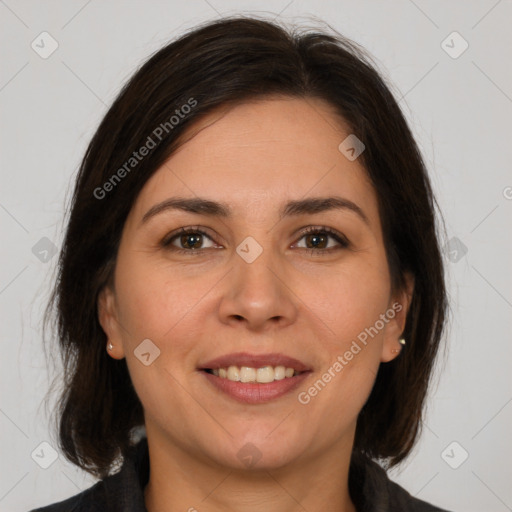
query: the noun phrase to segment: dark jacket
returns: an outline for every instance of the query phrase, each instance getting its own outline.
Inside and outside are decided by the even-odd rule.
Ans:
[[[144,490],[149,478],[149,459],[147,438],[142,438],[132,450],[118,473],[107,477],[81,493],[66,500],[52,505],[36,509],[30,512],[147,512],[144,503]],[[448,512],[413,497],[399,485],[391,481],[384,470],[374,461],[367,459],[361,459],[357,463],[355,459],[351,462],[349,477],[349,485],[350,493],[358,512]]]

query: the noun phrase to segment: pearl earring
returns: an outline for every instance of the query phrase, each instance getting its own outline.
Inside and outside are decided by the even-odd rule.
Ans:
[[[406,343],[405,338],[404,340],[403,338],[398,340],[401,345],[405,345]],[[392,349],[391,353],[396,353],[400,352],[401,348],[401,347],[396,349]]]
[[[108,346],[108,350],[112,350],[113,348],[113,346],[111,342],[109,342]]]

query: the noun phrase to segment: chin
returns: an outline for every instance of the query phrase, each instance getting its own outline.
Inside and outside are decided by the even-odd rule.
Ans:
[[[302,450],[297,449],[304,444],[299,439],[295,439],[295,436],[290,436],[289,432],[279,435],[271,433],[272,429],[265,429],[264,433],[260,435],[251,430],[251,435],[247,435],[247,431],[243,436],[230,439],[230,446],[226,446],[222,453],[216,453],[214,456],[219,464],[234,470],[274,470],[283,467],[292,463],[302,454]]]

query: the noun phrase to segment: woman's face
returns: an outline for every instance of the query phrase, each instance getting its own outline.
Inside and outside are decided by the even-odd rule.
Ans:
[[[133,383],[144,408],[147,434],[175,451],[211,464],[242,468],[249,465],[270,468],[310,461],[329,450],[351,449],[358,414],[370,394],[380,363],[394,359],[405,320],[407,295],[392,296],[376,194],[358,158],[337,148],[350,135],[328,104],[316,99],[264,99],[215,112],[193,126],[186,143],[154,174],[141,191],[126,221],[118,254],[113,289],[104,289],[99,302],[100,322],[115,348],[109,354],[116,359],[125,357]],[[183,202],[172,207],[171,200],[179,198]]]

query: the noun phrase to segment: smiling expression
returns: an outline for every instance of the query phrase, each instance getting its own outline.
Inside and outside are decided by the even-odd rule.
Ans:
[[[385,325],[308,404],[299,403],[297,395],[314,384],[351,345],[360,333],[373,324],[397,301],[407,307],[405,295],[393,296],[375,190],[359,160],[349,161],[337,148],[351,132],[329,105],[318,99],[269,98],[215,111],[189,128],[188,139],[150,178],[138,196],[125,223],[117,257],[113,288],[104,288],[99,301],[100,322],[114,348],[109,355],[126,360],[135,389],[143,405],[147,430],[177,451],[211,463],[241,468],[240,452],[244,446],[257,446],[260,467],[270,468],[312,459],[327,449],[351,445],[358,414],[370,394],[379,365],[392,359],[405,322],[405,308]],[[161,353],[147,366],[133,352],[147,338]],[[293,369],[295,376],[283,376],[279,366]],[[264,383],[255,382],[259,367],[272,367],[259,373]]]

